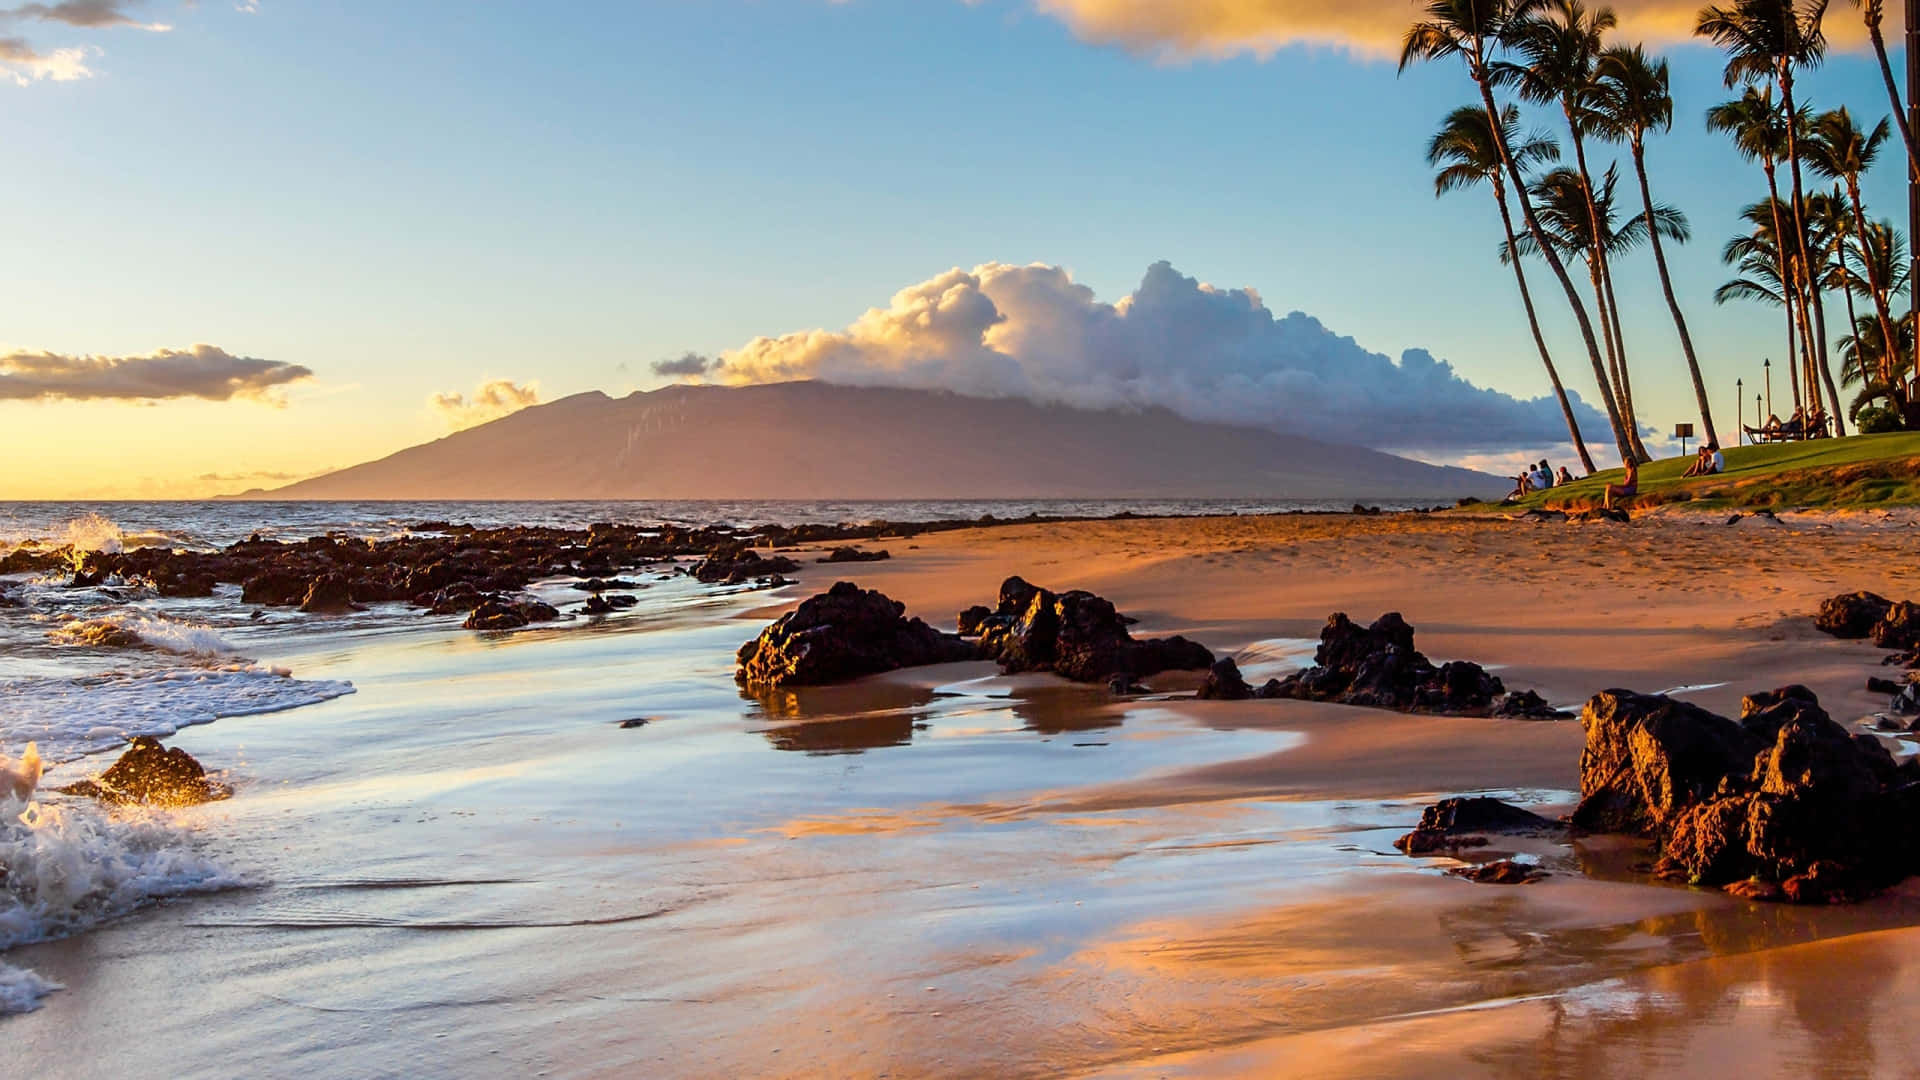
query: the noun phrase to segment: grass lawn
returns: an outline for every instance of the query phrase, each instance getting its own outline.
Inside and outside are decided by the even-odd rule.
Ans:
[[[1640,468],[1639,495],[1626,504],[1631,511],[1672,503],[1688,503],[1701,509],[1861,509],[1920,504],[1920,432],[1897,433],[1725,449],[1727,471],[1720,475],[1688,479],[1681,475],[1692,465],[1692,456],[1655,461]],[[1576,510],[1600,506],[1605,483],[1619,481],[1624,471],[1614,468],[1509,504],[1479,503],[1461,508],[1469,511],[1510,510],[1533,508]]]

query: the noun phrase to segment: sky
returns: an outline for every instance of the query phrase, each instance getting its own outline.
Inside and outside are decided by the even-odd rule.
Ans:
[[[376,457],[532,403],[595,389],[618,395],[693,376],[726,381],[809,376],[1043,396],[1089,404],[1165,404],[1204,418],[1263,422],[1489,468],[1566,451],[1542,417],[1547,384],[1508,272],[1497,260],[1498,217],[1484,191],[1434,198],[1425,141],[1473,87],[1453,63],[1395,72],[1394,43],[1417,9],[1405,0],[652,0],[569,3],[72,0],[0,9],[0,144],[10,148],[0,299],[0,499],[177,498],[265,487]],[[1695,240],[1669,254],[1723,429],[1743,377],[1749,413],[1763,358],[1783,359],[1779,312],[1710,302],[1741,205],[1764,196],[1763,178],[1700,123],[1705,108],[1725,98],[1718,55],[1686,39],[1694,3],[1621,2],[1622,41],[1647,40],[1673,61],[1676,129],[1649,148],[1656,196],[1690,215]],[[1692,395],[1649,257],[1618,268],[1641,420],[1661,430],[1695,419]],[[1802,99],[1878,121],[1887,103],[1851,4],[1833,5],[1834,55],[1802,80]],[[1533,279],[1568,386],[1595,401],[1584,353],[1543,266]],[[1896,163],[1867,178],[1868,210],[1891,217],[1905,205]],[[1589,411],[1588,439],[1610,461],[1604,426]]]

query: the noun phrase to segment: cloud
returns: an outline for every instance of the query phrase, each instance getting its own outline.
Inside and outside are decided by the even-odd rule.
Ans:
[[[134,357],[71,356],[46,352],[17,352],[0,356],[0,400],[110,400],[151,401],[185,398],[225,401],[237,398],[283,405],[279,388],[314,377],[312,371],[304,366],[236,356],[214,345],[198,344],[184,350],[162,349],[151,355]]]
[[[130,15],[126,9],[137,4],[122,0],[62,0],[56,3],[30,3],[8,9],[0,9],[0,19],[33,19],[60,23],[78,28],[99,29],[126,26],[158,32],[169,31],[171,26],[160,23],[144,23]]]
[[[1451,453],[1563,442],[1567,436],[1557,403],[1549,396],[1526,400],[1471,384],[1425,350],[1409,350],[1396,362],[1335,334],[1303,313],[1276,319],[1253,290],[1218,290],[1180,274],[1164,261],[1150,267],[1136,292],[1114,304],[1105,303],[1058,266],[993,264],[954,270],[899,292],[888,307],[870,310],[844,331],[816,330],[757,340],[722,356],[707,378],[730,385],[813,379],[842,384],[944,389],[975,396],[1015,397],[1094,408],[1166,407],[1193,419],[1267,427],[1334,441],[1402,451]],[[1605,419],[1582,403],[1578,414],[1591,431],[1605,431]]]
[[[0,37],[0,77],[21,86],[43,80],[62,82],[90,78],[94,74],[84,63],[89,55],[98,55],[98,50],[82,47],[56,49],[48,53],[40,53],[23,39],[16,37]]]
[[[679,377],[704,375],[716,362],[703,355],[689,351],[676,358],[652,362],[651,369],[656,376],[672,376]]]
[[[1396,57],[1402,36],[1421,10],[1409,0],[1031,0],[1038,11],[1063,21],[1081,39],[1175,60],[1249,55],[1264,58],[1288,46],[1327,46],[1370,58]],[[1702,0],[1612,0],[1620,19],[1620,40],[1665,43],[1690,40]],[[1857,44],[1865,35],[1850,7],[1836,4],[1827,29],[1838,45]]]
[[[169,32],[173,27],[164,23],[139,21],[127,9],[138,6],[139,0],[61,0],[55,3],[29,3],[0,10],[0,27],[24,21],[48,22],[82,30],[103,30],[126,26],[153,32]],[[0,36],[0,77],[23,87],[39,81],[65,82],[91,78],[95,73],[86,64],[88,57],[102,55],[97,47],[86,45],[57,48],[44,52],[20,36]]]
[[[529,382],[523,386],[505,379],[489,381],[481,384],[470,399],[466,395],[456,392],[431,394],[428,399],[429,406],[438,412],[454,431],[490,422],[540,402],[536,382]]]

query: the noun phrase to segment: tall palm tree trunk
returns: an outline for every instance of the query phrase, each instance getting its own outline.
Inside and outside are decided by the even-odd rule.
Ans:
[[[1831,404],[1826,410],[1833,420],[1835,433],[1839,438],[1846,435],[1843,412],[1837,387],[1829,366],[1822,363],[1819,372],[1820,380],[1824,385],[1827,399]],[[1824,309],[1824,289],[1817,279],[1812,292],[1814,320],[1817,332],[1822,340],[1828,340]],[[1816,388],[1814,396],[1817,400],[1820,394]]]
[[[1708,440],[1717,445],[1718,438],[1702,374],[1686,320],[1674,292],[1658,229],[1654,227],[1654,205],[1651,197],[1643,143],[1637,135],[1632,142],[1631,149],[1648,223],[1651,246],[1664,295],[1674,321],[1689,370],[1704,431]]]
[[[1882,362],[1885,381],[1891,383],[1891,372],[1898,345],[1888,301],[1888,283],[1881,280],[1879,261],[1871,250],[1870,233],[1861,203],[1858,176],[1848,176],[1846,180],[1854,214],[1856,237],[1862,253],[1870,294],[1886,347]]]
[[[1806,244],[1802,167],[1799,150],[1799,124],[1793,96],[1794,80],[1791,62],[1782,63],[1778,80],[1780,84],[1785,117],[1793,199],[1792,210],[1794,219],[1795,245],[1800,257],[1803,270],[1810,270],[1812,263]],[[1821,369],[1827,367],[1827,343],[1821,339],[1813,353]]]
[[[1614,352],[1618,362],[1618,375],[1624,417],[1628,422],[1630,440],[1643,462],[1653,460],[1640,438],[1637,411],[1633,401],[1631,379],[1620,316],[1620,309],[1609,264],[1603,259],[1601,266],[1601,277],[1606,296],[1607,317],[1610,323]]]
[[[1916,153],[1914,136],[1891,65],[1881,22],[1870,17],[1867,21],[1870,39],[1879,65],[1894,117],[1906,148],[1909,163],[1910,177],[1920,181],[1920,153]]]
[[[1532,333],[1568,429],[1572,443],[1587,475],[1597,471],[1580,429],[1575,413],[1550,355],[1524,273],[1522,262],[1515,250],[1517,239],[1503,185],[1496,182],[1493,190],[1499,206],[1507,243],[1507,250],[1514,255],[1510,260]]]
[[[1770,155],[1761,160],[1768,184],[1776,253],[1779,264],[1779,276],[1783,292],[1782,299],[1788,322],[1788,341],[1785,359],[1791,379],[1792,395],[1796,409],[1802,405],[1799,388],[1798,367],[1803,363],[1801,354],[1796,350],[1797,330],[1802,314],[1798,301],[1797,272],[1794,268],[1795,261],[1786,239],[1785,225],[1780,214],[1780,199],[1777,180],[1777,163]]]
[[[1522,217],[1542,256],[1554,273],[1572,309],[1599,386],[1600,395],[1615,435],[1616,447],[1624,460],[1632,454],[1632,447],[1627,441],[1590,317],[1566,268],[1538,220],[1526,191],[1525,179],[1506,142],[1498,107],[1493,97],[1488,74],[1481,59],[1475,57],[1470,60],[1470,73],[1481,95],[1483,105],[1495,135],[1495,141],[1522,210]]]
[[[1643,462],[1651,460],[1640,440],[1625,363],[1624,349],[1618,333],[1617,311],[1603,294],[1603,287],[1612,279],[1604,245],[1599,210],[1584,149],[1584,136],[1570,101],[1563,100],[1563,109],[1568,125],[1589,223],[1589,233],[1592,243],[1588,257],[1596,275],[1595,287],[1597,310],[1601,323],[1614,383],[1614,391],[1625,430],[1625,437],[1637,460]]]

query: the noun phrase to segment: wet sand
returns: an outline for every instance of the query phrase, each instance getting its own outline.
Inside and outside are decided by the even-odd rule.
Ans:
[[[1913,529],[1826,523],[1727,526],[1672,518],[1624,529],[1405,516],[1215,519],[1011,527],[887,542],[893,562],[815,569],[783,597],[688,601],[651,621],[493,638],[462,634],[345,636],[278,656],[306,677],[353,678],[359,693],[285,716],[224,720],[175,741],[232,773],[240,795],[202,813],[209,844],[256,870],[260,888],[168,905],[72,940],[16,950],[9,957],[69,986],[37,1012],[5,1022],[13,1051],[46,1076],[100,1076],[164,1046],[168,1075],[449,1076],[1586,1076],[1711,1071],[1763,1075],[1906,1075],[1914,1058],[1920,936],[1920,890],[1910,886],[1851,909],[1771,907],[1645,880],[1621,843],[1515,844],[1555,873],[1532,887],[1472,886],[1390,848],[1433,796],[1489,790],[1544,809],[1566,805],[1578,784],[1579,724],[1407,717],[1297,702],[1112,701],[1101,691],[956,664],[768,702],[741,702],[729,683],[731,651],[773,610],[841,577],[881,589],[941,625],[1014,572],[1045,586],[1092,588],[1143,620],[1139,632],[1189,634],[1221,652],[1300,646],[1332,612],[1403,612],[1434,659],[1472,658],[1564,705],[1609,686],[1672,690],[1722,712],[1751,690],[1804,681],[1843,722],[1880,704],[1862,688],[1880,653],[1814,633],[1806,616],[1823,596],[1856,588],[1920,596]]]

